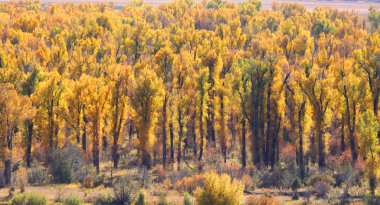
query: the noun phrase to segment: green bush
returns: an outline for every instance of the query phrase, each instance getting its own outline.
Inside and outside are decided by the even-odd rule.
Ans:
[[[83,200],[79,197],[75,196],[70,196],[65,198],[63,203],[65,204],[63,205],[80,205],[84,204]]]
[[[296,164],[293,162],[289,164],[287,164],[282,162],[277,165],[274,168],[271,172],[267,171],[263,171],[262,175],[260,178],[261,180],[260,187],[265,188],[274,188],[272,187],[281,188],[290,188],[291,184],[294,180],[294,178],[296,178],[298,170]]]
[[[301,188],[301,183],[300,183],[298,178],[296,178],[291,185],[291,189],[294,191],[297,191],[297,189]]]
[[[79,181],[79,176],[80,176],[83,165],[82,152],[79,148],[75,146],[70,144],[66,144],[66,146],[62,149],[54,150],[49,158],[49,163],[51,167],[51,173],[53,177],[53,182],[58,183],[69,183]]]
[[[308,185],[312,186],[316,184],[318,182],[322,182],[322,181],[327,183],[328,184],[332,186],[335,184],[335,179],[329,175],[325,174],[316,174],[309,178],[309,180],[307,182]]]
[[[167,199],[167,193],[161,193],[160,196],[159,200],[158,205],[169,205],[170,204]]]
[[[97,198],[93,203],[95,205],[113,205],[112,201],[112,197],[108,195],[99,195],[101,196]]]
[[[197,204],[202,205],[207,205],[211,204],[216,205],[237,205],[241,204],[243,197],[244,188],[244,184],[240,181],[235,180],[231,180],[230,176],[226,174],[219,175],[214,172],[210,172],[205,174],[205,180],[203,188],[197,188],[195,193]]]
[[[33,184],[40,184],[44,183],[46,174],[43,166],[41,165],[33,165],[31,169],[29,169],[27,175],[28,179],[28,183]]]
[[[135,188],[134,184],[130,183],[132,182],[126,178],[122,178],[115,183],[114,188],[114,196],[112,202],[114,204],[119,204],[128,205],[132,204],[135,198]]]
[[[27,194],[20,194],[15,196],[12,200],[12,205],[46,205],[47,203],[47,201],[45,197],[41,195],[34,193],[29,193]]]
[[[147,205],[146,196],[144,192],[140,192],[140,193],[137,199],[135,204],[138,205]]]
[[[329,175],[325,174],[315,174],[307,181],[308,185],[312,187],[314,192],[318,195],[316,196],[322,197],[326,196],[330,189],[335,183],[335,179]]]
[[[192,201],[191,196],[189,194],[185,193],[184,196],[184,205],[192,205],[193,204]]]

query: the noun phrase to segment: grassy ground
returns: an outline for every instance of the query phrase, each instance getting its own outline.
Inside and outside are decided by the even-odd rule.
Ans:
[[[91,204],[92,201],[100,195],[103,194],[112,193],[112,190],[109,188],[100,187],[91,189],[82,188],[80,184],[69,184],[65,185],[56,185],[34,186],[30,186],[26,187],[26,192],[29,193],[33,192],[41,194],[48,198],[48,204],[63,204],[56,202],[59,198],[63,199],[68,196],[77,196],[83,198],[86,204]],[[328,204],[328,200],[312,198],[309,202],[305,198],[301,198],[297,201],[292,200],[290,196],[273,195],[274,199],[279,203],[277,204],[290,205],[313,204],[317,205],[321,204]],[[150,189],[145,190],[147,198],[148,204],[157,204],[160,197],[158,191],[153,184]],[[167,198],[170,204],[183,204],[184,198],[182,194],[173,190],[167,191]],[[10,204],[10,201],[8,197],[9,189],[4,188],[0,190],[0,204]],[[258,197],[264,196],[267,190],[256,190],[256,194],[245,195],[245,201],[251,196]],[[21,192],[19,189],[16,189],[16,194]],[[351,203],[354,204],[363,204],[361,203]],[[276,191],[275,189],[270,191]]]
[[[87,204],[91,204],[95,199],[102,195],[112,195],[113,191],[112,188],[107,188],[102,185],[95,188],[86,188],[77,182],[76,184],[48,184],[36,186],[27,186],[25,189],[26,193],[37,193],[45,196],[48,200],[48,204],[63,204],[58,202],[69,196],[76,196],[82,198]],[[255,197],[259,198],[266,195],[272,196],[278,204],[290,205],[313,204],[328,204],[328,200],[311,197],[310,201],[303,197],[300,197],[300,200],[295,201],[291,199],[292,192],[289,190],[263,189],[256,189],[249,194],[245,194],[244,198],[245,202],[249,197]],[[149,188],[143,190],[146,194],[147,200],[149,204],[157,204],[160,198],[160,194],[164,191],[162,188],[162,184],[151,182]],[[138,169],[125,167],[125,163],[123,163],[123,167],[121,169],[112,172],[112,177],[116,178],[128,175],[136,181],[143,174]],[[174,205],[178,204],[182,205],[184,200],[183,194],[174,190],[170,190],[166,192],[167,194],[167,199],[169,203]],[[0,204],[11,204],[9,196],[9,188],[0,189]],[[111,164],[103,163],[102,162],[100,175],[104,175],[106,182],[110,181],[111,173],[109,168]],[[20,193],[20,189],[16,186],[15,194]],[[364,204],[361,202],[357,203],[350,203],[353,204]],[[155,178],[152,173],[152,178]]]

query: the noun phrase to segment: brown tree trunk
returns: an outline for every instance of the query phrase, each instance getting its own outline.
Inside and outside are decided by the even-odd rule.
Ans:
[[[346,147],[345,144],[345,128],[344,124],[345,126],[344,118],[342,118],[341,125],[341,147],[340,145],[341,149],[341,153],[345,152]]]
[[[89,120],[86,114],[83,115],[84,126],[83,124],[82,142],[82,148],[86,153],[87,147],[87,125],[89,121]],[[83,113],[84,113],[85,107],[84,105],[83,108]]]
[[[76,139],[78,145],[79,144],[81,143],[80,134],[81,134],[80,132],[81,120],[80,115],[81,117],[82,106],[80,105],[78,105],[77,109],[78,113],[77,124]]]
[[[324,133],[323,129],[322,119],[318,119],[320,120],[317,120],[317,127],[318,145],[318,165],[321,169],[321,167],[325,167],[325,162],[324,141],[323,137]]]
[[[164,98],[163,111],[163,116],[162,133],[163,136],[162,141],[162,147],[163,161],[163,165],[164,169],[166,169],[167,151],[166,145],[167,139],[166,127],[167,121],[167,104],[168,98],[166,94]]]
[[[100,169],[99,164],[100,163],[99,156],[99,133],[98,128],[99,124],[98,119],[94,119],[93,122],[93,148],[92,146],[93,152],[93,164],[95,167],[98,174],[99,174]]]
[[[12,151],[13,147],[13,131],[11,127],[7,134],[7,145],[6,149],[8,149],[8,156],[7,154],[6,159],[4,162],[4,169],[5,185],[12,185],[12,159],[13,155]]]
[[[310,138],[310,151],[311,163],[315,164],[316,162],[317,155],[316,154],[315,138],[315,137],[313,134]]]
[[[221,136],[220,135],[221,144],[222,154],[224,159],[224,163],[226,163],[227,159],[227,139],[226,134],[224,130],[224,127],[219,128],[222,129]],[[220,117],[224,125],[224,107],[223,96],[221,93],[220,98]]]
[[[201,161],[203,157],[203,149],[204,143],[203,122],[203,102],[204,104],[203,100],[203,96],[201,100],[200,113],[199,125],[200,127],[200,146],[199,150],[200,150],[198,158],[198,161]]]
[[[267,121],[266,134],[265,147],[266,153],[264,159],[265,157],[265,165],[268,166],[269,162],[269,156],[273,153],[270,153],[270,141],[271,141],[270,137],[272,133],[271,132],[272,125],[271,122],[271,104],[270,106],[271,100],[271,91],[272,93],[271,87],[271,83],[268,88],[267,95],[267,110],[266,115]]]
[[[54,135],[54,131],[55,125],[54,127],[53,110],[54,102],[52,101],[50,101],[50,106],[48,110],[48,115],[49,131],[49,143],[50,149],[53,149],[54,147],[54,143],[53,139]]]
[[[26,128],[27,140],[27,144],[26,157],[27,167],[31,167],[32,157],[31,153],[32,149],[33,131],[33,126],[34,128],[33,121],[31,120],[27,120],[26,123]]]
[[[271,158],[271,167],[273,168],[275,164],[279,159],[279,140],[278,138],[281,126],[281,118],[279,115],[275,115],[274,122],[274,128],[273,135],[271,143],[271,151],[272,149]]]
[[[4,171],[5,185],[10,186],[8,185],[13,185],[11,184],[12,174],[12,162],[11,158],[8,158],[8,159],[4,161]]]
[[[174,150],[175,152],[174,143],[174,129],[173,124],[171,121],[169,126],[170,128],[170,157],[172,164],[174,161]]]
[[[255,83],[252,75],[251,78],[251,101],[253,105],[253,111],[251,111],[251,117],[252,121],[250,123],[251,131],[252,135],[253,161],[254,165],[258,168],[260,168],[260,163],[261,159],[260,152],[260,143],[261,143],[259,139],[259,101],[260,95],[258,91],[260,89],[255,89],[254,84],[255,86]],[[255,94],[255,90],[257,90],[256,92]]]
[[[181,166],[181,156],[182,158],[181,153],[182,153],[181,149],[182,145],[181,146],[182,141],[183,133],[184,135],[183,130],[182,114],[179,107],[178,110],[178,118],[179,130],[178,143],[177,158],[177,162],[178,170],[180,170]]]
[[[193,116],[192,120],[193,118],[192,128],[193,144],[193,156],[197,156],[197,141],[196,128],[195,124],[196,126],[195,118],[196,120],[196,112],[195,110]]]
[[[349,99],[347,93],[347,89],[345,85],[344,87],[344,93],[346,108],[347,123],[349,131],[349,137],[351,152],[353,161],[356,161],[358,156],[354,134],[355,132],[356,114],[356,106],[354,101],[352,105],[353,106],[352,121],[351,120],[351,116]]]
[[[118,144],[119,134],[115,134],[114,137],[113,145],[112,150],[112,154],[114,166],[115,169],[119,168],[118,167],[119,158],[120,158],[118,151]]]
[[[299,138],[299,159],[300,173],[300,177],[303,182],[304,179],[304,162],[303,155],[304,157],[303,144],[303,121],[305,113],[305,102],[303,102],[300,108],[298,115],[298,120]]]
[[[242,145],[241,149],[242,161],[242,165],[244,169],[246,166],[246,121],[245,117],[243,117],[241,122],[242,124]]]

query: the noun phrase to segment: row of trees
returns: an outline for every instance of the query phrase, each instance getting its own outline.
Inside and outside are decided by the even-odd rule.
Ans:
[[[160,159],[164,167],[176,160],[179,170],[183,159],[192,159],[201,165],[205,153],[209,147],[217,147],[226,162],[231,157],[228,153],[237,152],[243,168],[251,163],[259,168],[270,168],[277,164],[283,145],[289,144],[296,147],[297,160],[300,170],[300,177],[304,178],[305,166],[316,163],[323,169],[329,156],[350,151],[353,163],[360,157],[367,159],[369,165],[376,169],[378,148],[378,104],[380,93],[380,58],[379,12],[371,7],[368,21],[353,13],[318,7],[311,13],[299,4],[273,4],[273,11],[261,11],[261,2],[252,0],[237,5],[223,1],[207,1],[200,3],[178,0],[155,8],[135,1],[120,11],[106,5],[54,5],[41,8],[40,4],[27,1],[0,5],[0,81],[0,112],[1,150],[7,184],[11,178],[13,158],[25,158],[27,165],[31,165],[34,151],[58,149],[68,142],[77,143],[85,152],[92,152],[90,157],[99,173],[101,152],[111,153],[114,167],[118,167],[121,152],[127,139],[135,141],[140,164],[150,167]]]

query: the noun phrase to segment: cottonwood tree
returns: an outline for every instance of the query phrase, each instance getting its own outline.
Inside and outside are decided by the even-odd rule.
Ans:
[[[32,103],[29,97],[18,94],[13,85],[11,84],[0,84],[0,126],[1,150],[1,157],[4,161],[4,176],[6,185],[12,185],[12,168],[14,147],[16,141],[15,137],[20,136],[21,126],[20,128],[21,123],[28,119],[33,119],[35,111],[32,105]]]
[[[139,153],[139,160],[141,165],[147,167],[149,170],[151,167],[152,149],[155,142],[156,138],[154,131],[158,116],[158,110],[161,106],[163,91],[163,84],[162,82],[153,71],[147,68],[143,68],[136,76],[136,78],[133,83],[133,87],[134,89],[131,94],[131,104],[134,110],[134,117],[138,131],[138,138],[137,142]]]

